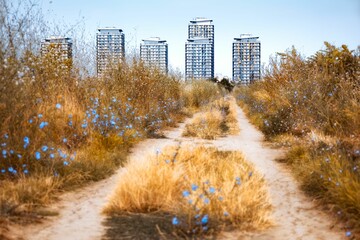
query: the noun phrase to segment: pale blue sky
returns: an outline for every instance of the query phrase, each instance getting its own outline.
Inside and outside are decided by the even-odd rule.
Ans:
[[[95,41],[95,35],[97,27],[119,27],[126,33],[127,53],[138,51],[141,40],[148,37],[157,36],[168,41],[169,47],[169,63],[172,68],[184,71],[184,48],[187,37],[187,26],[190,20],[196,17],[204,17],[212,19],[215,26],[215,73],[231,77],[232,73],[232,39],[243,33],[251,33],[259,37],[262,44],[262,62],[268,62],[270,56],[278,52],[282,52],[294,45],[298,50],[306,56],[310,56],[316,51],[323,48],[323,42],[327,41],[338,46],[346,43],[351,49],[355,49],[360,43],[360,0],[277,0],[273,1],[267,0],[224,0],[220,1],[210,0],[182,0],[178,1],[154,0],[150,1],[124,0],[40,0],[46,18],[70,25],[83,19],[87,41]]]

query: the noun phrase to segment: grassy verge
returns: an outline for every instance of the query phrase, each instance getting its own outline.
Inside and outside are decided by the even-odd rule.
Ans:
[[[359,52],[349,51],[344,44],[340,49],[326,43],[326,50],[317,52],[314,56],[304,60],[294,49],[282,55],[279,61],[274,60],[269,71],[265,75],[264,80],[248,87],[239,87],[235,92],[236,98],[254,124],[265,133],[268,140],[289,148],[289,152],[283,161],[290,165],[295,175],[301,183],[304,190],[310,195],[326,204],[340,218],[344,221],[346,234],[350,238],[355,238],[359,236],[360,228],[360,173],[359,169],[360,159],[360,117]]]
[[[223,98],[214,101],[208,106],[206,111],[200,113],[195,116],[191,123],[187,124],[184,131],[183,136],[187,136],[198,137],[206,139],[214,139],[227,134],[235,134],[239,131],[237,123],[236,114],[235,102],[229,99]]]
[[[269,214],[272,210],[268,200],[268,196],[263,178],[243,157],[240,152],[220,151],[214,148],[199,147],[193,148],[188,146],[180,149],[170,147],[155,156],[150,156],[148,160],[143,162],[133,161],[126,164],[126,170],[115,192],[104,210],[105,213],[116,219],[124,218],[129,214],[149,214],[160,213],[168,222],[172,221],[172,228],[167,225],[166,229],[160,229],[156,233],[163,232],[174,236],[198,236],[217,233],[226,227],[232,226],[238,229],[247,230],[262,229],[270,226]]]

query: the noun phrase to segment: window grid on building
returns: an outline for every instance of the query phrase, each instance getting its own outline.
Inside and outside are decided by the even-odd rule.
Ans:
[[[140,58],[144,63],[147,67],[160,69],[159,70],[166,74],[168,73],[168,45],[165,40],[160,40],[162,39],[155,37],[157,38],[151,38],[142,40],[142,42],[140,45]]]
[[[249,84],[261,78],[260,72],[261,42],[257,39],[260,37],[254,37],[248,34],[243,34],[238,38],[234,38],[232,55],[233,57],[232,61],[233,69],[233,81],[239,84]]]
[[[185,79],[205,79],[214,78],[214,25],[212,24],[212,20],[208,19],[201,18],[197,18],[189,22],[188,29],[188,39],[185,45]]]
[[[125,36],[122,30],[117,28],[99,28],[96,36],[97,52],[97,73],[98,77],[102,77],[107,70],[109,69],[109,65],[113,64],[117,64],[123,61],[125,57]]]

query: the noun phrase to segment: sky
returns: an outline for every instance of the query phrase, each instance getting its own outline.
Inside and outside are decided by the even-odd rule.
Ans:
[[[360,42],[360,0],[246,0],[182,0],[178,1],[162,0],[141,1],[137,0],[40,0],[40,4],[46,19],[50,21],[71,26],[78,23],[82,26],[82,30],[86,40],[95,44],[96,28],[113,27],[121,28],[125,32],[127,56],[139,52],[140,40],[151,37],[158,37],[168,41],[169,51],[169,67],[175,70],[184,72],[185,64],[185,46],[189,21],[197,17],[205,17],[213,20],[215,28],[215,76],[232,76],[232,40],[244,33],[249,33],[259,37],[261,44],[261,62],[265,64],[269,63],[269,58],[279,52],[283,52],[294,46],[307,58],[319,50],[324,49],[323,41],[327,41],[337,46],[344,44],[348,45],[350,49],[356,49]]]

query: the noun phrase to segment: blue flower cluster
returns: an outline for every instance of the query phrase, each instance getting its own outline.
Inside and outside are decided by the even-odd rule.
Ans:
[[[174,99],[169,98],[165,100],[159,101],[148,109],[147,113],[137,108],[134,100],[130,98],[123,102],[115,97],[108,99],[100,93],[99,97],[92,97],[87,105],[86,111],[82,119],[72,114],[67,115],[67,124],[70,131],[67,131],[67,135],[60,138],[62,142],[54,142],[53,138],[45,144],[39,146],[39,140],[35,141],[36,137],[28,133],[29,135],[22,136],[22,149],[10,149],[9,143],[12,142],[15,146],[14,141],[19,138],[7,133],[3,135],[4,142],[0,142],[1,146],[0,151],[0,174],[0,178],[5,176],[10,173],[13,176],[21,172],[25,174],[29,174],[31,169],[28,168],[32,160],[43,166],[54,166],[51,162],[57,161],[61,161],[63,166],[69,166],[75,158],[75,153],[71,153],[73,148],[75,139],[79,141],[88,137],[90,132],[96,131],[105,137],[116,136],[122,137],[126,141],[137,138],[143,137],[144,133],[156,132],[159,129],[167,122],[171,122],[170,112],[178,107]],[[48,114],[38,113],[27,120],[30,130],[28,132],[41,132],[50,136],[55,127],[53,123],[46,119]],[[62,103],[56,103],[51,111],[55,114],[64,114]],[[21,165],[21,163],[26,164],[26,168]],[[38,101],[43,102],[39,97]],[[44,163],[50,161],[49,164]]]

